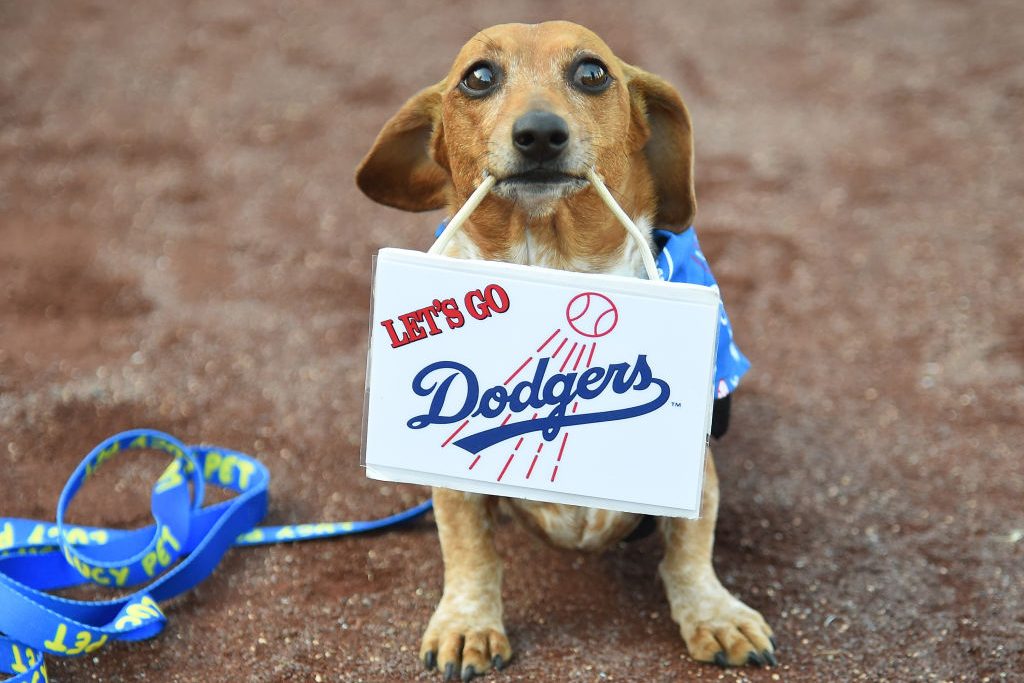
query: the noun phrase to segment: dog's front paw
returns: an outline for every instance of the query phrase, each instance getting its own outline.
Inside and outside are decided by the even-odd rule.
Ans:
[[[760,614],[731,595],[722,587],[708,595],[695,596],[673,616],[679,624],[681,632],[691,657],[699,661],[716,663],[720,666],[765,665],[776,666],[778,662],[775,655],[776,646],[771,629]]]
[[[484,674],[491,668],[500,669],[511,659],[512,651],[500,617],[484,606],[474,609],[463,600],[459,608],[453,606],[454,601],[443,598],[431,619],[423,638],[420,650],[421,661],[428,670],[436,668],[443,673],[446,681],[460,678],[464,681],[469,681],[476,675]]]

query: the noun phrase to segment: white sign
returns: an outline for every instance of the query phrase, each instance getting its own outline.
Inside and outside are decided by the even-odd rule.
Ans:
[[[568,272],[502,263],[455,259],[396,249],[382,249],[376,260],[363,446],[366,474],[372,478],[437,486],[487,494],[670,516],[696,517],[699,513],[704,458],[710,424],[720,299],[716,291],[702,286]]]

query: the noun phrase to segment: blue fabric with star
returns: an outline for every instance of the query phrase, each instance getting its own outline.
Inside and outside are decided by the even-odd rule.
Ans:
[[[691,226],[680,233],[658,229],[653,230],[653,237],[657,250],[657,265],[660,276],[664,281],[703,285],[720,290],[698,242],[695,228]],[[734,343],[732,328],[723,304],[719,316],[719,329],[715,379],[715,397],[720,400],[737,388],[741,377],[750,369],[750,363]],[[447,225],[447,219],[439,225],[435,233],[435,238],[439,237]]]

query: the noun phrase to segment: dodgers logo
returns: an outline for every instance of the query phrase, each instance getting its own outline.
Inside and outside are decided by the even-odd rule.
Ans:
[[[407,419],[407,427],[418,430],[435,425],[460,424],[441,445],[453,445],[475,456],[468,469],[473,469],[479,461],[481,452],[496,445],[519,437],[497,479],[501,481],[529,434],[535,433],[540,437],[526,476],[531,477],[545,445],[562,437],[551,474],[551,482],[555,481],[568,439],[567,428],[590,424],[632,419],[655,411],[667,402],[671,393],[668,383],[656,375],[645,354],[638,354],[633,361],[601,364],[594,361],[600,339],[612,332],[619,322],[619,310],[608,297],[596,292],[584,292],[569,300],[565,314],[566,329],[558,327],[501,384],[483,387],[474,369],[455,360],[441,360],[423,367],[412,379],[411,388],[416,395],[429,399],[425,412]],[[587,405],[602,395],[616,400],[601,400],[602,409],[587,410]],[[489,424],[475,430],[469,425],[475,421]],[[503,415],[504,419],[496,426],[493,421]]]

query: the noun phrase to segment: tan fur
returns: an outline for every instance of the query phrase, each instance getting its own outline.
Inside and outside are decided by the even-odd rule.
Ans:
[[[640,515],[606,510],[517,499],[504,499],[507,507],[524,525],[552,544],[563,548],[593,551],[602,550],[621,540],[634,530],[642,519]]]
[[[463,47],[445,79],[413,96],[386,125],[356,173],[359,186],[372,199],[407,210],[458,209],[487,172],[500,181],[448,246],[447,255],[527,264],[577,271],[642,275],[640,252],[590,187],[548,200],[519,203],[497,191],[516,159],[510,132],[517,117],[536,108],[556,113],[568,122],[571,141],[564,155],[574,176],[594,164],[625,210],[649,232],[651,219],[661,228],[686,229],[694,216],[692,131],[689,116],[679,95],[664,80],[618,60],[602,40],[585,28],[566,22],[550,22],[537,25],[501,25],[481,32]],[[446,675],[474,676],[512,657],[502,620],[501,567],[493,542],[494,498],[435,488],[434,504],[445,567],[444,593],[423,637],[420,654],[428,666],[436,663]],[[700,520],[660,519],[666,550],[660,569],[672,612],[693,658],[737,665],[774,659],[771,631],[759,614],[729,594],[716,578],[711,561],[718,500],[718,482],[710,449],[707,454],[704,493]],[[530,528],[557,546],[598,551],[626,537],[640,521],[639,515],[506,498],[501,503]],[[602,60],[613,77],[613,85],[600,96],[584,94],[568,85],[565,69],[582,52]],[[502,86],[487,98],[469,99],[457,87],[467,67],[485,58],[502,66]]]

